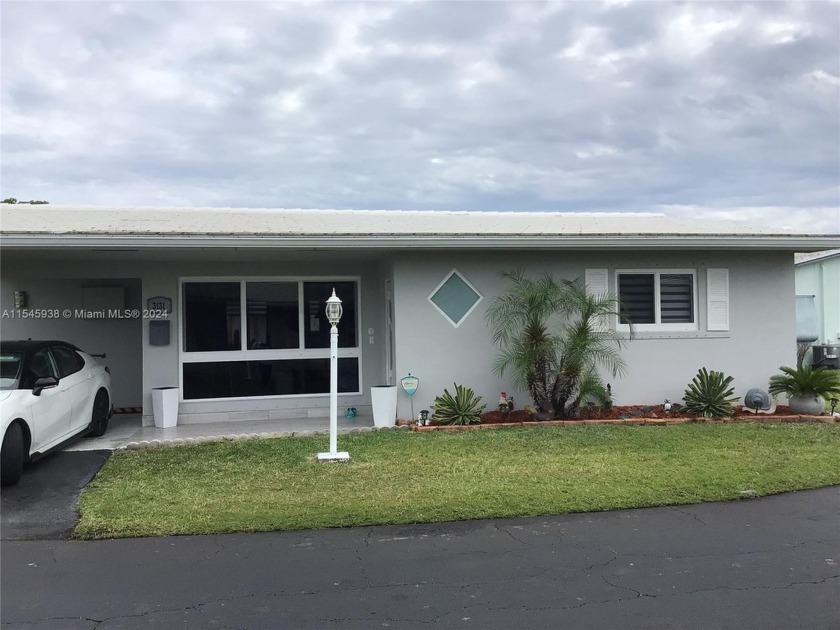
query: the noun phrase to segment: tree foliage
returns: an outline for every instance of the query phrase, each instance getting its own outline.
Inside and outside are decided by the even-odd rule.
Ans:
[[[494,370],[498,375],[511,374],[514,386],[528,391],[537,407],[555,417],[571,417],[576,415],[582,402],[589,399],[602,404],[608,397],[597,368],[604,368],[614,376],[624,373],[627,366],[620,352],[628,338],[608,328],[603,324],[618,313],[618,300],[613,296],[599,296],[588,294],[582,280],[558,280],[547,273],[535,279],[525,276],[522,270],[501,272],[502,277],[510,282],[509,290],[494,299],[485,316],[493,332],[493,341],[501,351],[494,363]]]

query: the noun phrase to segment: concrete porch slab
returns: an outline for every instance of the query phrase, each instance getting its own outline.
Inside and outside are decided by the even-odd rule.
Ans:
[[[102,437],[86,437],[72,443],[63,450],[70,451],[103,450],[114,450],[124,448],[130,443],[149,442],[153,440],[164,441],[246,435],[268,436],[278,432],[329,431],[329,418],[311,418],[256,420],[246,420],[233,422],[215,423],[187,424],[165,429],[141,425],[141,414],[120,414],[113,417],[109,425],[108,431]],[[358,416],[352,419],[338,418],[338,433],[345,433],[351,430],[373,427],[373,417]]]

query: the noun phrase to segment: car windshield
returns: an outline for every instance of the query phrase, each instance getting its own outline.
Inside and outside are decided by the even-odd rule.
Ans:
[[[0,356],[0,390],[14,389],[18,380],[23,356],[21,353],[2,353]]]

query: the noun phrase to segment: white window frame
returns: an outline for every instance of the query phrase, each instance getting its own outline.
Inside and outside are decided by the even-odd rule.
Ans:
[[[474,311],[484,298],[481,292],[456,268],[452,268],[444,277],[442,281],[433,289],[427,297],[428,302],[452,325],[457,328],[469,318],[470,314]],[[432,298],[440,289],[453,275],[457,275],[471,290],[475,292],[478,298],[472,306],[461,318],[457,323],[435,303]]]
[[[237,361],[259,361],[330,358],[330,348],[304,348],[306,318],[303,296],[303,285],[307,282],[356,282],[356,333],[357,347],[338,347],[338,358],[357,358],[359,370],[359,390],[354,392],[339,392],[337,396],[351,396],[361,394],[363,388],[361,280],[360,276],[198,276],[193,277],[179,277],[178,284],[179,307],[178,328],[178,376],[181,402],[206,402],[240,400],[260,400],[329,397],[331,392],[312,394],[281,394],[261,396],[198,398],[184,399],[183,365],[187,363],[207,363]],[[240,333],[241,345],[240,350],[188,352],[184,350],[185,305],[183,298],[183,284],[196,282],[238,282],[240,286],[240,314],[241,328]],[[247,286],[248,282],[293,282],[298,284],[299,324],[299,347],[292,349],[247,349]]]
[[[615,281],[616,295],[620,301],[620,275],[645,274],[654,275],[654,309],[655,323],[633,323],[633,329],[637,332],[690,332],[699,330],[698,296],[697,269],[656,269],[644,268],[642,269],[619,269],[615,271]],[[660,279],[661,275],[692,275],[692,323],[661,323],[661,286]],[[620,314],[615,318],[617,331],[624,332],[630,332],[630,325],[621,323]]]

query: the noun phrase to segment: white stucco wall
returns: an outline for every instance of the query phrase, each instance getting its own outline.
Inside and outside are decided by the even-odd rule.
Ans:
[[[84,309],[83,288],[97,286],[124,287],[125,309],[140,308],[140,279],[103,278],[102,271],[87,269],[78,271],[82,273],[93,272],[93,276],[65,276],[64,272],[48,264],[31,261],[25,265],[4,264],[0,284],[0,311],[5,311],[7,316],[0,320],[0,334],[4,340],[23,339],[56,339],[66,341],[89,353],[106,355],[104,361],[111,371],[113,403],[115,407],[131,407],[140,405],[142,400],[141,361],[142,348],[140,339],[141,321],[137,319],[88,319],[77,316],[77,311]],[[34,309],[60,312],[61,316],[44,319],[14,317],[14,291],[25,291],[27,296],[26,310]],[[69,317],[64,313],[66,309],[72,313]]]
[[[102,321],[61,322],[31,334],[31,324],[0,322],[2,338],[45,336],[64,338],[92,351],[106,350],[115,380],[128,386],[127,404],[143,403],[145,423],[151,423],[151,388],[179,384],[178,316],[179,310],[178,280],[182,277],[318,277],[359,276],[360,285],[361,394],[339,396],[339,412],[353,405],[363,414],[369,413],[369,387],[386,381],[385,281],[393,277],[395,318],[395,382],[410,373],[420,378],[420,387],[414,399],[414,414],[431,405],[434,397],[457,382],[474,388],[493,409],[502,390],[514,395],[518,408],[531,402],[524,392],[513,390],[509,377],[495,377],[491,368],[496,352],[483,316],[493,297],[506,287],[497,272],[521,266],[532,276],[547,271],[562,278],[582,277],[587,268],[610,270],[610,289],[615,290],[615,268],[693,269],[697,271],[699,332],[639,335],[624,351],[630,370],[623,378],[605,377],[613,386],[616,404],[657,403],[668,397],[677,402],[699,367],[721,370],[735,378],[736,393],[742,395],[749,387],[764,386],[779,366],[795,363],[794,267],[792,253],[682,252],[407,252],[391,254],[308,252],[300,254],[263,251],[219,252],[200,250],[187,252],[123,253],[3,252],[0,297],[4,305],[11,304],[14,289],[28,290],[32,308],[49,294],[51,302],[71,305],[82,280],[132,279],[138,288],[127,301],[129,307],[143,308],[150,297],[163,296],[173,298],[171,345],[157,348],[148,344],[148,321],[120,322],[113,330],[113,339],[105,334]],[[327,415],[328,395],[310,396],[181,403],[179,422],[191,422]],[[485,298],[457,329],[430,304],[426,297],[456,267]],[[730,332],[706,333],[706,268],[728,268],[730,288]],[[398,416],[409,417],[411,400],[400,390]],[[125,357],[125,365],[116,365],[118,357]]]
[[[361,295],[360,339],[361,343],[361,395],[341,394],[338,401],[340,414],[348,407],[356,407],[361,414],[369,413],[369,397],[366,393],[370,385],[381,381],[384,368],[384,332],[383,282],[378,264],[369,262],[267,261],[250,262],[201,260],[151,264],[146,266],[143,278],[143,300],[161,295],[173,299],[172,342],[169,346],[150,346],[148,342],[148,326],[144,327],[143,381],[146,385],[144,395],[144,422],[151,423],[151,388],[179,385],[178,342],[178,325],[177,316],[180,311],[178,288],[179,277],[314,277],[359,276]],[[329,399],[327,394],[266,399],[252,398],[212,401],[182,401],[179,410],[179,422],[183,423],[313,416],[328,415]],[[375,331],[372,336],[367,333],[371,328]]]
[[[422,381],[414,401],[415,413],[430,406],[436,396],[455,382],[472,387],[492,409],[503,391],[514,394],[518,408],[531,402],[526,393],[513,390],[510,379],[493,375],[491,366],[496,353],[484,315],[493,297],[503,292],[506,285],[498,276],[498,271],[522,266],[533,277],[546,271],[565,279],[582,278],[587,268],[610,269],[610,289],[614,291],[616,268],[689,269],[697,270],[700,331],[688,333],[640,334],[623,352],[630,369],[623,378],[604,377],[612,385],[616,404],[655,404],[667,397],[676,403],[700,366],[723,371],[735,379],[735,392],[741,395],[751,387],[764,387],[780,365],[792,365],[795,361],[795,328],[793,255],[784,253],[745,253],[692,251],[667,253],[637,251],[633,252],[484,253],[464,252],[398,255],[394,262],[395,275],[398,378],[410,372]],[[428,295],[454,267],[458,269],[485,298],[458,328],[453,327],[427,300]],[[730,332],[706,333],[706,268],[728,268],[730,288]],[[399,412],[403,417],[409,414],[409,399],[401,394]]]
[[[815,343],[822,344],[837,344],[840,340],[840,255],[829,258],[800,264],[796,266],[795,275],[795,289],[797,295],[815,295],[820,339]]]
[[[384,381],[385,332],[384,281],[387,265],[352,255],[306,253],[295,260],[288,254],[265,252],[236,252],[210,253],[202,250],[176,253],[116,254],[74,252],[70,254],[52,250],[47,252],[3,251],[0,296],[3,308],[12,308],[14,290],[26,290],[29,299],[28,308],[82,308],[80,286],[116,284],[107,279],[128,278],[132,289],[126,292],[126,308],[144,309],[148,298],[162,296],[172,298],[171,341],[168,346],[149,346],[149,320],[86,320],[74,318],[45,321],[4,319],[0,324],[2,339],[47,337],[67,340],[93,352],[105,352],[112,372],[116,406],[143,406],[143,424],[152,424],[151,388],[179,384],[178,318],[179,314],[178,282],[180,277],[359,277],[360,287],[361,395],[339,395],[339,413],[347,407],[356,407],[360,414],[370,414],[368,386]],[[192,401],[181,402],[178,421],[183,423],[290,417],[324,416],[328,414],[329,395],[200,402]]]

